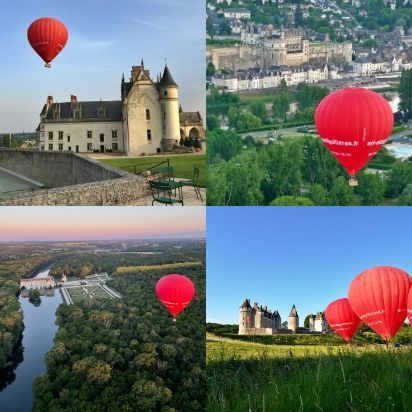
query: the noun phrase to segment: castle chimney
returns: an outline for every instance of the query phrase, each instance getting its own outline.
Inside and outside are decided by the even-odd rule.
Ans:
[[[77,96],[73,95],[71,95],[71,104],[72,106],[77,104]]]
[[[47,101],[47,110],[49,110],[53,104],[53,96],[48,96]]]

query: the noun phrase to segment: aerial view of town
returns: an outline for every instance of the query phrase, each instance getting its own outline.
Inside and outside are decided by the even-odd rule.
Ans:
[[[412,200],[412,20],[412,5],[409,1],[359,0],[238,0],[208,0],[207,5],[207,77],[208,205],[412,205]],[[378,150],[366,154],[354,171],[338,158],[341,154],[327,145],[332,141],[345,140],[352,131],[337,127],[337,119],[346,113],[345,123],[352,122],[361,131],[370,130],[368,138],[379,140]],[[365,91],[365,100],[352,98],[351,111],[336,104],[336,118],[321,114],[320,103],[337,96],[338,91],[360,89]],[[330,119],[336,128],[329,133],[322,133],[321,124]],[[393,119],[391,124],[378,125],[384,111]],[[376,100],[369,105],[366,97]],[[374,118],[373,124],[367,124],[369,118]]]
[[[169,212],[160,215],[150,211],[158,208],[129,208],[116,217],[115,208],[86,209],[79,208],[32,209],[38,218],[48,217],[45,224],[29,223],[35,215],[27,212],[21,223],[16,221],[16,213],[10,208],[3,212],[0,220],[3,228],[0,239],[0,410],[4,412],[122,410],[126,411],[173,410],[203,411],[205,404],[205,257],[204,208],[194,208],[182,214],[183,208],[168,208]]]
[[[206,355],[208,382],[207,411],[296,411],[300,410],[345,411],[407,411],[411,409],[410,378],[412,331],[412,264],[407,242],[410,223],[405,223],[409,215],[408,208],[403,208],[395,217],[389,208],[263,208],[250,207],[246,208],[208,208]],[[396,238],[399,243],[382,242],[382,236],[386,239]]]
[[[164,3],[163,13],[158,13],[157,4],[145,1],[141,7],[136,7],[135,0],[121,0],[117,6],[109,5],[100,9],[98,19],[94,20],[95,6],[76,0],[68,5],[47,0],[40,6],[21,0],[9,5],[8,11],[0,17],[0,38],[4,39],[4,46],[0,52],[0,60],[10,62],[0,72],[0,205],[129,205],[133,206],[202,205],[205,198],[205,148],[204,50],[205,46],[204,31],[197,29],[204,26],[203,6],[198,2],[187,4],[181,0]],[[182,9],[194,17],[187,23],[182,17]],[[185,30],[169,33],[172,27],[184,24]],[[132,42],[126,47],[125,39],[138,39],[140,43]],[[78,13],[77,7],[82,7],[82,14]],[[185,61],[189,49],[190,59]]]

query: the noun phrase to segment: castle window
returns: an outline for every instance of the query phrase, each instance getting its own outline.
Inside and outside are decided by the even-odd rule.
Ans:
[[[147,138],[150,142],[152,138],[151,134],[151,130],[147,130]]]
[[[150,110],[148,109],[146,109],[146,120],[150,120]]]
[[[53,140],[53,131],[49,132],[48,133],[48,138],[49,140]]]
[[[61,151],[63,150],[63,145],[61,142],[58,146],[58,150]]]
[[[87,143],[87,149],[88,151],[92,151],[93,149],[93,143]]]
[[[68,149],[68,151],[72,151],[71,148],[71,146],[69,146]]]
[[[104,134],[100,134],[100,142],[104,142]]]
[[[92,131],[87,131],[87,138],[92,138]]]
[[[112,150],[116,151],[117,149],[118,151],[118,143],[112,143]]]
[[[63,140],[63,131],[59,131],[58,134],[58,138],[59,140]]]
[[[112,137],[113,139],[117,139],[118,135],[118,131],[116,130],[112,130]]]
[[[48,147],[49,150],[53,150],[53,144],[49,144]]]
[[[167,96],[168,92],[167,94],[167,91],[164,91],[164,96]]]
[[[163,117],[166,118],[166,112],[163,112]]]
[[[68,135],[67,138],[67,142],[70,142],[70,135]]]

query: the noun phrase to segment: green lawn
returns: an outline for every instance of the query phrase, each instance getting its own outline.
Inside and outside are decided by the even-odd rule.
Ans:
[[[172,157],[164,156],[149,156],[134,158],[126,158],[100,159],[101,162],[130,172],[134,172],[136,166],[137,173],[143,171],[153,166],[157,163],[170,159],[170,164],[174,169],[175,177],[189,179],[193,178],[193,166],[200,168],[199,185],[205,187],[206,161],[205,154],[193,155],[187,154],[189,155],[170,156]]]
[[[73,288],[68,288],[67,291],[71,297],[74,303],[82,303],[85,298],[89,297],[90,294],[94,299],[102,300],[103,299],[111,299],[111,297],[107,292],[96,286],[86,286],[85,289],[87,290],[88,294],[84,292],[83,288],[79,287]]]
[[[268,345],[246,342],[215,342],[207,341],[207,376],[208,388],[207,411],[234,412],[346,411],[368,412],[381,411],[412,411],[412,399],[410,395],[410,386],[412,370],[412,347],[407,347],[386,349],[380,345],[368,345],[361,347],[342,345],[337,347],[325,345],[312,346],[302,345]]]

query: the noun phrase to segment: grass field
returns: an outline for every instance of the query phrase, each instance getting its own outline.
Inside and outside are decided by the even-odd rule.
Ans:
[[[393,348],[387,349],[379,345],[360,347],[344,345],[336,346],[314,345],[267,345],[237,341],[209,341],[207,343],[207,360],[208,396],[207,411],[277,412],[288,411],[408,411],[412,410],[411,384],[412,378],[412,348]]]
[[[100,160],[101,162],[133,173],[136,165],[137,172],[141,172],[165,160],[170,159],[170,166],[174,168],[174,173],[175,177],[189,179],[193,178],[193,167],[197,166],[200,170],[199,181],[199,185],[203,187],[205,186],[206,164],[206,159],[205,154],[196,155],[186,154],[188,155],[170,156],[150,156],[134,158],[124,158],[102,159]]]
[[[185,268],[190,267],[196,267],[202,265],[202,261],[195,261],[191,262],[181,262],[165,264],[157,265],[134,266],[122,267],[117,267],[115,274],[122,274],[120,275],[132,273],[139,271],[165,270],[169,270]]]

